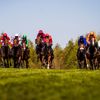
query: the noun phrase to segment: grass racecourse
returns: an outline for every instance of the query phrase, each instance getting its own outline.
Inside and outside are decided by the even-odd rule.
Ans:
[[[16,69],[8,68],[10,69],[1,68],[0,71],[0,100],[100,100],[100,70],[91,71],[89,70],[77,70],[79,69],[73,70],[57,70],[35,69]]]

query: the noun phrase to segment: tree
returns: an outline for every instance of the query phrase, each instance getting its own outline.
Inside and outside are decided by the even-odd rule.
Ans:
[[[38,68],[39,64],[38,66],[37,57],[35,50],[34,43],[33,45],[32,41],[29,40],[29,44],[30,54],[30,60],[29,61],[30,67],[34,68]]]

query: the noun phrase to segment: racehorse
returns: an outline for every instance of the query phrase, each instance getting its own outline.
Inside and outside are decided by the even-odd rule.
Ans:
[[[21,46],[18,44],[16,39],[14,39],[13,44],[14,44],[12,48],[12,53],[14,65],[14,68],[19,68],[21,64],[22,51]]]
[[[91,70],[96,69],[97,65],[97,61],[96,57],[97,51],[97,44],[94,39],[93,37],[90,42],[90,44],[87,50],[87,54],[85,55],[87,55],[87,59],[89,59],[90,65],[90,69],[93,69]]]
[[[30,51],[28,47],[27,48],[25,42],[23,42],[22,45],[22,63],[24,66],[24,61],[27,69],[29,66],[29,60],[28,62],[29,59]]]
[[[48,47],[46,43],[43,43],[41,37],[38,37],[35,41],[36,45],[37,43],[36,49],[37,57],[37,61],[39,59],[41,62],[41,68],[43,66],[48,69],[51,68],[53,58],[52,55],[51,51]]]
[[[86,68],[87,70],[87,68],[86,64],[87,66],[86,61],[86,49],[84,45],[85,44],[80,44],[80,46],[77,51],[77,58],[80,70],[81,69]]]
[[[51,68],[50,69],[53,67],[52,66],[52,62],[54,58],[53,54],[53,50],[52,49],[47,42],[46,47],[47,45],[47,53],[46,58],[47,56],[46,60],[47,58],[47,69]]]
[[[37,60],[38,62],[40,60],[42,63],[42,54],[41,53],[43,45],[42,40],[40,36],[39,35],[37,39],[35,39],[36,48]]]
[[[46,67],[44,68],[51,69],[52,67],[52,62],[54,58],[53,55],[53,51],[49,45],[48,47],[48,43],[44,43],[44,45],[42,49],[42,53],[41,51],[42,55],[42,65]]]
[[[42,52],[44,43],[43,45],[42,40],[40,36],[39,35],[37,39],[35,39],[36,47],[37,60],[38,62],[40,60],[41,61],[41,65],[43,65],[42,61],[43,62],[42,60],[43,58],[43,53]]]
[[[5,39],[4,44],[5,45],[1,46],[1,53],[3,61],[3,65],[7,68],[9,68],[9,53],[10,49],[8,45],[8,41],[9,40]]]

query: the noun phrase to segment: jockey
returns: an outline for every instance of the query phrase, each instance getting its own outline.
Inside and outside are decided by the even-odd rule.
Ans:
[[[36,51],[37,55],[41,52],[42,46],[44,46],[44,42],[45,36],[44,32],[41,30],[40,29],[35,40],[36,45],[37,43],[36,47]],[[42,45],[38,45],[37,42],[37,41],[39,38],[40,37],[42,43],[40,44]]]
[[[44,38],[44,32],[41,30],[40,29],[37,35],[37,37],[41,36],[41,38]]]
[[[79,40],[78,41],[78,47],[79,45],[79,48],[82,43],[86,48],[87,44],[86,39],[84,36],[80,36]]]
[[[7,44],[9,44],[10,37],[6,34],[8,33],[3,33],[1,38],[2,46],[7,45],[5,43],[7,39]]]
[[[21,43],[21,45],[25,42],[27,49],[28,47],[28,40],[26,35],[23,35]]]
[[[45,37],[44,41],[47,45],[48,46],[52,46],[52,38],[50,34],[49,36],[48,32],[46,35],[45,33]]]
[[[36,40],[39,36],[42,40],[43,43],[44,41],[45,35],[43,31],[41,30],[40,29],[37,35]]]
[[[17,39],[17,45],[19,45],[20,37],[19,39],[19,34],[15,34],[15,36],[13,40],[13,43],[15,39],[16,41]],[[14,43],[12,44],[14,45]]]
[[[92,31],[92,33],[91,31],[88,35],[87,33],[86,40],[88,45],[90,45],[92,37],[93,38],[94,38],[95,43],[96,41],[96,33]]]
[[[46,33],[45,36],[45,37],[44,41],[47,47],[48,48],[49,48],[52,54],[52,57],[54,57],[53,53],[52,44],[53,40],[52,42],[52,38],[50,34]]]

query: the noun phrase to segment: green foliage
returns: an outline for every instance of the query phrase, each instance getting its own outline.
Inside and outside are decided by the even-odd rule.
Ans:
[[[77,66],[77,60],[76,55],[78,46],[77,45],[77,40],[74,44],[73,40],[70,40],[67,45],[64,49],[62,49],[58,47],[56,50],[56,48],[54,49],[55,53],[54,51],[55,56],[55,60],[57,64],[60,64],[55,66],[58,67],[56,66],[60,66],[60,68],[64,69],[65,68],[69,69],[70,68],[77,68],[74,66]],[[58,57],[58,58],[57,59],[57,57]]]
[[[74,100],[100,100],[100,71],[98,70],[94,71],[82,70],[47,70],[25,69],[0,69],[0,100]]]
[[[38,68],[39,65],[37,61],[37,57],[34,45],[29,39],[29,43],[30,55],[29,64],[31,68]]]
[[[63,54],[62,56],[63,51],[59,44],[57,44],[54,49],[54,64],[55,68],[57,68],[61,69],[61,68],[63,65],[62,58],[63,60]]]
[[[97,35],[97,40],[100,40],[100,35]]]

